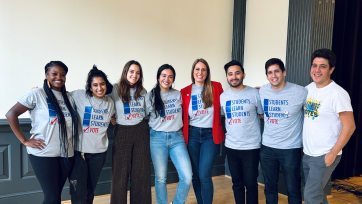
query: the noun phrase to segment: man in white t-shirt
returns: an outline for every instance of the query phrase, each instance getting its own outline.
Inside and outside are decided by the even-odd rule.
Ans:
[[[304,109],[303,142],[304,153],[303,160],[303,172],[305,180],[305,189],[304,194],[305,204],[328,203],[326,196],[324,194],[323,190],[331,175],[341,159],[342,149],[347,143],[355,129],[355,125],[352,108],[349,95],[344,89],[331,80],[331,75],[335,68],[336,60],[335,54],[330,49],[320,49],[315,51],[312,55],[311,76],[314,81],[305,88],[308,90],[308,95]]]

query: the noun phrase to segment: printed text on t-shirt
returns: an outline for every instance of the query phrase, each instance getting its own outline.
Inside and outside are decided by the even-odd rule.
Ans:
[[[287,118],[289,117],[289,113],[285,110],[286,111],[282,112],[282,107],[288,107],[289,103],[288,100],[280,100],[268,99],[264,99],[264,113],[266,117],[266,122],[270,124],[278,124],[280,118]]]
[[[232,100],[226,101],[225,107],[226,115],[226,119],[228,120],[228,124],[231,125],[237,123],[241,123],[241,118],[244,117],[250,117],[250,111],[244,111],[244,105],[247,104],[251,104],[250,99],[240,99],[236,100]]]

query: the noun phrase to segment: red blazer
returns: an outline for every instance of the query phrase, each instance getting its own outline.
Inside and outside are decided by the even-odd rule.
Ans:
[[[221,84],[217,82],[212,81],[213,95],[213,105],[214,109],[213,114],[213,126],[212,130],[213,138],[215,144],[219,144],[223,142],[225,140],[225,136],[222,128],[220,114],[220,96],[223,91]],[[183,132],[186,144],[187,145],[188,144],[189,126],[189,117],[188,112],[190,101],[192,86],[192,84],[182,89],[181,90],[182,98],[183,106],[182,104],[183,110]]]

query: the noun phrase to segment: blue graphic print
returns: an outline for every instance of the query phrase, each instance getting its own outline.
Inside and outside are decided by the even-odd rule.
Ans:
[[[319,115],[319,110],[322,101],[318,101],[309,97],[304,107],[304,112],[305,118],[309,118],[313,120],[317,119]]]
[[[140,102],[136,101],[134,97],[132,95],[131,97],[131,102],[125,103],[123,104],[124,108],[124,113],[126,121],[127,120],[132,120],[132,118],[144,117],[144,108],[142,108],[142,104]],[[139,100],[144,100],[144,97],[142,96],[137,99]]]
[[[192,110],[193,112],[198,110],[198,99],[197,95],[193,95],[191,96],[192,102]]]
[[[131,117],[130,116],[130,111],[131,113],[130,108],[130,107],[129,103],[124,103],[124,109],[125,119],[130,120],[133,118]]]
[[[282,107],[288,107],[289,103],[289,101],[287,100],[280,100],[268,99],[264,99],[263,105],[264,107],[264,111],[266,118],[265,118],[267,123],[272,124],[279,124],[279,119],[282,118],[289,118],[289,113],[286,109],[283,113],[282,111]]]
[[[50,100],[47,98],[46,97],[49,113],[49,125],[53,125],[57,124],[55,123],[57,120],[57,116],[55,111],[52,105],[51,104]]]
[[[91,117],[92,113],[92,107],[90,106],[85,106],[83,121],[82,127],[83,125],[83,131],[84,133],[88,133],[89,132],[90,124]]]
[[[232,100],[226,101],[225,109],[226,115],[226,119],[229,119],[228,124],[231,125],[237,123],[242,123],[241,118],[250,116],[250,111],[244,111],[244,105],[249,104],[251,103],[250,99],[239,99],[237,100]]]
[[[267,118],[268,117],[269,118],[270,117],[268,113],[268,109],[269,99],[264,99],[264,112]]]
[[[198,94],[196,95],[192,95],[191,98],[192,112],[194,115],[195,116],[200,115],[209,114],[209,113],[208,109],[204,109],[205,105],[202,100],[201,95],[202,94]]]
[[[232,113],[231,108],[231,101],[226,101],[226,113],[227,119],[231,119],[232,118],[232,114],[230,113]]]

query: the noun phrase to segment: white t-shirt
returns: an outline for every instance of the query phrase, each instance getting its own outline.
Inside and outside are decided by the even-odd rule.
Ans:
[[[163,111],[156,117],[151,101],[153,102],[155,98],[150,98],[151,92],[147,93],[145,101],[146,103],[146,111],[147,115],[150,114],[149,126],[153,129],[157,131],[168,132],[175,132],[179,130],[183,127],[182,116],[182,99],[180,91],[172,89],[167,92],[161,92],[161,97],[165,104],[165,111]]]
[[[136,90],[136,88],[130,88],[131,101],[127,103],[123,103],[122,99],[119,97],[118,92],[119,86],[118,84],[114,84],[114,85],[111,96],[114,102],[116,111],[115,113],[116,119],[116,123],[120,125],[135,125],[139,123],[144,119],[145,115],[145,96],[147,91],[144,88],[141,92],[141,95],[136,101],[134,97]]]
[[[315,83],[313,82],[306,87],[308,94],[304,110],[303,142],[303,149],[304,153],[310,156],[320,156],[329,153],[336,143],[342,129],[342,124],[339,118],[339,112],[353,111],[348,93],[341,87],[333,81],[330,84],[322,88],[317,88]],[[342,154],[342,151],[337,154]]]
[[[263,114],[264,112],[262,107],[260,98],[258,90],[247,86],[242,90],[238,91],[233,91],[229,89],[220,95],[220,104],[222,111],[222,115],[226,114],[225,115],[225,123],[226,133],[225,146],[232,149],[241,150],[245,150],[256,149],[260,148],[261,139],[260,124],[260,120],[258,114]]]
[[[60,157],[65,156],[65,152],[61,146],[61,142],[59,138],[59,129],[58,118],[54,109],[43,88],[38,88],[28,92],[17,101],[28,108],[29,108],[30,117],[32,122],[31,123],[32,128],[30,132],[31,138],[44,140],[46,145],[44,149],[40,150],[36,148],[30,147],[26,147],[28,154],[40,157]],[[65,103],[61,92],[51,90],[56,98],[63,113],[65,119],[67,132],[68,142],[68,157],[72,157],[74,154],[72,139],[73,138],[72,131],[72,120],[71,115]],[[68,94],[67,94],[69,101],[73,108],[75,108],[73,98]]]
[[[108,142],[107,131],[111,118],[115,111],[114,103],[110,96],[104,96],[102,100],[94,97],[91,97],[87,95],[85,90],[77,90],[70,93],[74,100],[77,108],[77,112],[79,120],[79,140],[78,151],[85,153],[100,153],[105,152],[108,148]]]
[[[285,149],[302,148],[303,107],[307,97],[307,90],[303,87],[293,83],[287,82],[286,86],[282,89],[278,91],[273,90],[270,83],[261,87],[259,92],[264,112],[264,131],[262,137],[262,144],[266,146],[278,149]]]
[[[203,89],[203,87],[198,87],[193,84],[192,87],[190,101],[188,112],[189,114],[189,125],[202,128],[212,128],[213,124],[213,115],[214,109],[213,104],[211,107],[204,109],[205,104],[202,100],[201,94]]]

